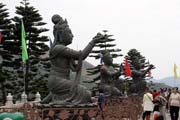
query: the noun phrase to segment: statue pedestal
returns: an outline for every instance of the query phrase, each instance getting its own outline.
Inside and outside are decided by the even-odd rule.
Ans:
[[[44,104],[40,104],[42,105],[37,105],[38,109],[41,109],[41,117],[43,120],[46,119],[61,119],[63,120],[68,119],[73,120],[80,119],[78,120],[82,119],[80,118],[88,120],[95,118],[98,113],[98,106],[93,104],[83,105],[75,105],[77,106],[71,105],[64,105],[66,106],[60,105],[56,105]]]
[[[110,97],[106,98],[106,100],[103,113],[106,119],[108,120],[113,118],[115,119],[122,120],[127,119],[134,120],[138,120],[140,116],[142,113],[142,98],[137,96],[129,96],[127,97]]]
[[[85,120],[102,119],[106,120],[115,119],[122,120],[126,118],[127,119],[138,120],[140,116],[142,113],[142,98],[137,96],[131,96],[127,97],[106,97],[105,99],[105,103],[103,106],[102,110],[101,111],[97,105],[89,104],[91,105],[76,105],[78,106],[68,105],[64,106],[60,105],[53,105],[45,104],[38,106],[38,109],[41,109],[42,114],[41,117],[43,119],[48,119],[46,118],[53,119],[60,119],[64,120],[68,119],[73,120]]]
[[[98,106],[94,104],[78,105],[60,105],[42,104],[34,102],[30,102],[22,104],[14,105],[13,108],[1,107],[0,108],[0,112],[22,112],[26,120],[42,120],[51,119],[56,120],[57,119],[66,120],[95,120],[93,119],[100,120],[102,119],[107,120],[116,119],[120,120],[124,120],[124,118],[130,119],[133,120],[138,120],[138,118],[142,113],[142,97],[136,96],[129,96],[127,97],[106,97],[105,99],[105,103],[102,108],[102,110],[100,110]]]

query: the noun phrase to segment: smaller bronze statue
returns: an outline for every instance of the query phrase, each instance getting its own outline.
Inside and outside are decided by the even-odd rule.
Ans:
[[[121,76],[120,68],[118,71],[114,69],[116,68],[113,67],[113,59],[111,55],[108,51],[105,50],[101,52],[102,56],[102,60],[104,64],[105,65],[102,65],[100,70],[101,78],[100,86],[99,87],[101,91],[103,91],[106,96],[117,96],[121,95],[121,93],[118,88],[116,88],[114,84],[117,79],[118,81],[120,74]]]
[[[54,42],[52,48],[50,49],[50,53],[51,71],[49,77],[48,84],[49,94],[42,102],[42,103],[63,104],[63,105],[70,104],[83,104],[90,103],[91,101],[91,92],[86,89],[87,88],[79,84],[80,81],[82,60],[83,60],[88,56],[95,44],[101,41],[101,35],[99,34],[93,38],[89,44],[81,51],[77,51],[70,48],[66,46],[72,43],[73,35],[66,20],[62,20],[64,19],[58,15],[54,15],[52,18],[52,22],[54,23],[54,28],[53,32],[54,36]],[[76,72],[76,79],[74,80],[70,80],[70,72],[71,70]],[[78,61],[78,64],[74,64],[77,63],[74,61]]]
[[[146,75],[150,70],[154,68],[154,67],[153,65],[149,65],[147,69],[142,71],[141,68],[143,64],[141,64],[139,63],[139,59],[137,58],[136,57],[133,63],[134,70],[133,68],[132,72],[132,76],[133,82],[130,87],[130,93],[136,93],[140,95],[142,95],[144,92],[146,88],[146,81],[144,79]]]

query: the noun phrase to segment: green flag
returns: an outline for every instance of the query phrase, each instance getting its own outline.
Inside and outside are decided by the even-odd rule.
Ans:
[[[23,22],[23,20],[21,20],[21,33],[22,47],[21,45],[22,49],[22,60],[24,63],[27,59],[28,61],[28,56],[26,44],[26,37],[25,30]]]

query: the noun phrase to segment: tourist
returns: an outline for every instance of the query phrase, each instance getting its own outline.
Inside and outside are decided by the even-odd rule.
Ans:
[[[153,102],[153,97],[149,90],[149,87],[148,89],[147,87],[146,92],[143,97],[143,109],[144,111],[143,116],[143,120],[150,120],[150,115],[153,110],[154,105]]]
[[[156,114],[159,113],[159,104],[158,104],[158,101],[155,98],[161,94],[159,92],[157,92],[157,90],[155,90],[153,91],[153,103],[154,103],[154,109],[153,109],[153,114]],[[157,117],[157,115],[155,115]],[[155,120],[155,117],[154,120]],[[154,116],[154,115],[153,116]]]
[[[169,94],[169,92],[167,88],[166,88],[164,92],[165,97],[167,98]]]
[[[157,90],[154,90],[153,93],[153,99],[161,94],[159,93],[161,92],[157,92]]]
[[[100,91],[100,94],[98,98],[98,104],[101,111],[103,111],[103,109],[105,102],[105,96],[103,92],[104,91]]]
[[[165,96],[166,94],[166,97],[167,101],[169,101],[169,100],[171,93],[171,88],[167,89]],[[169,112],[169,103],[167,102],[166,109],[167,112]]]
[[[156,106],[158,106],[161,118],[162,116],[163,118],[163,120],[166,120],[166,105],[167,101],[165,97],[164,98],[164,94],[162,90],[161,89],[160,95],[155,97],[154,99]]]
[[[178,93],[178,89],[179,88],[175,87],[174,86],[173,91],[171,94],[169,99],[170,111],[171,120],[178,120],[179,114],[180,99],[180,94]]]

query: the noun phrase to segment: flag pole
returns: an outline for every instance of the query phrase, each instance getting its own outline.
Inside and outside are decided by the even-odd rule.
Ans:
[[[23,62],[23,75],[24,87],[24,92],[26,95],[26,86],[25,88],[26,84],[25,86],[26,83],[26,79],[25,81],[26,77],[25,79],[26,75],[26,64],[27,63]]]
[[[28,56],[27,46],[26,43],[27,45],[26,40],[26,34],[24,25],[23,18],[21,20],[21,43],[22,47],[21,45],[22,49],[22,56],[23,68],[23,72],[24,86],[24,93],[23,94],[25,98],[26,94],[26,90],[27,92],[26,83],[26,77],[27,73],[26,68],[27,70],[26,66],[27,67],[26,63],[26,59],[27,61],[29,57]],[[25,14],[24,18],[26,18],[27,14],[26,13],[26,6],[27,8],[26,0],[24,1],[25,3]]]

